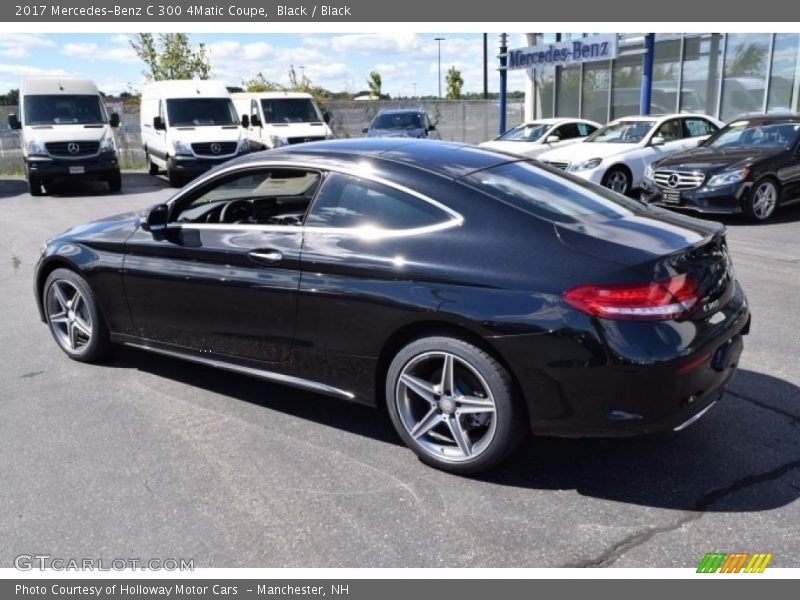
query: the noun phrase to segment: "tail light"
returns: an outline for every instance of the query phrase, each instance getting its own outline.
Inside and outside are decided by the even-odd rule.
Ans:
[[[662,281],[637,284],[611,285],[583,285],[572,288],[563,294],[565,301],[575,308],[592,316],[611,319],[628,320],[662,320],[673,319],[687,314],[698,301],[700,297],[696,284],[685,273]]]

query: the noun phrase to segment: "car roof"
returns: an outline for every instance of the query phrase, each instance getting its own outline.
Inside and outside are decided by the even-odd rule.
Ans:
[[[421,114],[425,112],[423,109],[419,108],[420,109],[386,109],[382,110],[377,114],[401,114],[408,113]]]
[[[728,120],[725,124],[729,124],[738,121],[747,121],[754,120],[776,122],[791,122],[800,121],[800,113],[773,113],[769,114],[759,113],[751,113],[743,114]]]
[[[579,118],[563,117],[558,118],[546,118],[534,119],[526,121],[520,122],[517,126],[521,125],[542,124],[555,124],[569,122],[577,122],[594,123],[587,119]]]
[[[309,161],[322,165],[349,165],[367,159],[375,159],[402,164],[455,179],[476,171],[525,159],[482,147],[459,143],[425,139],[399,138],[353,138],[308,143],[286,146],[266,152],[258,152],[243,156],[228,163],[253,164],[270,162]]]

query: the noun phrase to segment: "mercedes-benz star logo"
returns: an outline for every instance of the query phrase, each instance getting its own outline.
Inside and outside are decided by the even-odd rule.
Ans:
[[[674,188],[678,186],[679,184],[679,176],[675,173],[674,173],[669,176],[667,183],[668,183],[669,187]]]
[[[73,142],[68,144],[67,149],[69,153],[75,155],[79,153],[80,149],[80,148],[79,144]]]
[[[219,154],[221,151],[221,145],[218,143],[212,143],[210,146],[211,152],[215,154]]]

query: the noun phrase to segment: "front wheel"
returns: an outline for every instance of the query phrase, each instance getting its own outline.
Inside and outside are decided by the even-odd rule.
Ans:
[[[780,200],[780,191],[775,181],[771,179],[761,179],[751,189],[744,203],[744,209],[747,216],[750,220],[757,222],[763,222],[770,218],[773,214]]]
[[[610,169],[603,179],[603,186],[621,194],[626,194],[630,191],[631,183],[631,179],[629,173],[623,168],[619,167],[615,167]]]
[[[42,184],[42,180],[38,176],[34,175],[29,175],[28,180],[29,194],[32,196],[43,196]]]
[[[405,443],[427,464],[452,473],[469,474],[487,470],[501,463],[517,446],[527,431],[527,419],[508,372],[498,361],[478,347],[461,339],[437,336],[419,339],[407,345],[394,358],[388,370],[386,381],[387,406],[393,425]]]
[[[67,269],[56,269],[48,277],[43,288],[43,302],[47,323],[54,338],[60,348],[72,359],[84,362],[92,362],[102,359],[110,350],[109,332],[91,289],[86,281],[79,274]]]
[[[176,170],[167,167],[167,175],[170,186],[174,188],[178,188],[182,187],[183,183],[183,178],[178,174]]]
[[[113,193],[120,192],[122,185],[121,174],[118,170],[111,175],[107,178],[107,182],[110,190]]]

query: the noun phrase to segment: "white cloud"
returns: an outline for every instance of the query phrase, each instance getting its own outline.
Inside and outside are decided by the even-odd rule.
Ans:
[[[39,34],[29,34],[27,33],[13,34],[4,33],[0,38],[0,56],[11,58],[21,58],[28,55],[31,48],[40,47],[50,47],[56,45],[53,41]]]
[[[127,36],[121,35],[115,35],[110,38],[111,46],[101,46],[97,43],[93,42],[74,42],[65,44],[62,49],[62,53],[66,55],[91,60],[105,60],[124,63],[132,63],[138,61],[136,54],[130,46]]]
[[[54,77],[61,76],[67,76],[71,74],[63,69],[50,69],[37,67],[29,65],[13,64],[4,64],[0,63],[0,74],[14,75],[21,77],[34,76],[32,77],[41,76],[46,77],[50,76]],[[18,87],[18,83],[17,85],[13,87]]]

